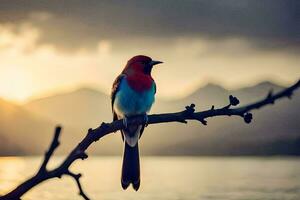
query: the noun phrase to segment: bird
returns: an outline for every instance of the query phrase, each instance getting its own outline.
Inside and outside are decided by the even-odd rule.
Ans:
[[[152,60],[150,57],[143,55],[138,55],[133,57],[128,61],[120,75],[115,80],[112,87],[111,96],[111,102],[113,117],[113,121],[122,119],[125,128],[121,130],[121,133],[124,144],[123,159],[121,177],[121,186],[125,191],[131,183],[134,190],[138,190],[140,186],[140,169],[139,150],[138,141],[142,135],[144,129],[148,122],[148,118],[147,114],[150,110],[155,100],[156,88],[155,82],[151,75],[152,70],[155,65],[163,63],[164,62]],[[141,125],[127,125],[128,118],[136,115],[144,115],[145,123]]]

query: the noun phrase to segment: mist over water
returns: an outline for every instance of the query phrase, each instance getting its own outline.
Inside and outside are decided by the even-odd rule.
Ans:
[[[72,170],[84,174],[81,180],[85,190],[91,199],[115,200],[120,199],[147,200],[145,199],[178,200],[182,199],[189,200],[215,200],[219,199],[226,200],[298,200],[300,197],[300,158],[273,157],[269,158],[249,157],[234,157],[230,158],[224,157],[141,157],[141,169],[142,181],[140,189],[137,193],[131,188],[123,191],[120,184],[121,161],[121,157],[92,157],[85,161],[78,161],[72,166]],[[14,157],[10,158],[2,157],[0,160],[0,195],[8,191],[31,175],[35,173],[41,161],[41,157]],[[38,199],[49,200],[67,200],[82,199],[77,195],[78,191],[74,181],[68,177],[64,177],[61,179],[54,179],[44,183],[35,188],[24,196],[23,200],[34,200]],[[52,161],[52,166],[57,165],[62,158],[55,158]]]

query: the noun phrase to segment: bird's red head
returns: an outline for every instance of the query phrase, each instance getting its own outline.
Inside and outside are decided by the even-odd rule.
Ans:
[[[139,56],[135,56],[128,61],[123,71],[123,73],[129,74],[136,73],[143,73],[149,75],[150,75],[153,67],[155,65],[162,63],[161,61],[155,61],[150,58],[150,57],[142,55],[137,55]]]

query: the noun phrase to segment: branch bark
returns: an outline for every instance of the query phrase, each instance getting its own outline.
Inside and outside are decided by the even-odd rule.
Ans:
[[[47,165],[54,152],[59,145],[59,138],[61,131],[61,126],[56,127],[54,137],[48,151],[46,152],[41,166],[36,175],[25,181],[14,189],[0,198],[0,200],[19,200],[24,194],[37,185],[46,180],[54,178],[60,178],[63,176],[69,176],[75,180],[79,190],[79,195],[86,200],[90,200],[83,190],[80,180],[82,174],[76,174],[70,171],[69,168],[73,162],[79,159],[85,160],[88,156],[85,152],[92,143],[97,141],[106,135],[113,133],[121,129],[125,128],[121,119],[110,123],[103,123],[98,127],[94,129],[89,129],[87,135],[82,140],[70,153],[65,159],[57,168],[50,170],[47,169]],[[239,99],[230,95],[229,98],[229,104],[225,107],[216,109],[213,105],[211,109],[199,112],[195,112],[195,105],[186,106],[185,110],[180,112],[148,115],[148,125],[160,123],[176,122],[185,123],[189,120],[195,120],[200,122],[204,125],[207,125],[207,118],[219,116],[238,116],[243,118],[246,123],[250,123],[252,119],[252,113],[249,112],[270,104],[274,104],[276,100],[286,97],[291,99],[294,91],[300,87],[300,79],[297,83],[275,94],[271,90],[265,98],[257,102],[237,108],[231,108],[239,104]],[[135,116],[128,119],[128,124],[144,124],[144,116]]]

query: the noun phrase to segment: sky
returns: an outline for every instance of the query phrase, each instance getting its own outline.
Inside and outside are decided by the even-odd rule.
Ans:
[[[299,17],[300,2],[296,0],[228,0],[224,1],[208,0],[175,0],[97,1],[61,0],[41,1],[27,0],[22,1],[14,0],[0,0],[0,97],[19,103],[23,103],[33,98],[76,89],[82,87],[91,87],[109,94],[112,83],[130,58],[141,54],[150,56],[154,59],[164,61],[164,64],[157,66],[153,72],[153,76],[156,81],[158,90],[158,96],[162,98],[180,98],[209,83],[215,83],[229,89],[233,89],[256,84],[261,81],[268,80],[285,85],[295,82],[300,76],[300,24]]]

